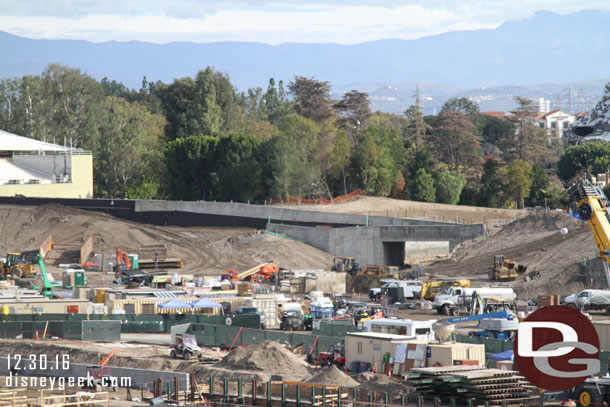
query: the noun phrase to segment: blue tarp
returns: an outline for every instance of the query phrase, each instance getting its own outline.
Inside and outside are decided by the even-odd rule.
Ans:
[[[219,307],[222,308],[222,305],[217,302],[207,298],[200,298],[200,299],[194,302],[190,303],[190,306],[194,308],[215,308]]]
[[[163,309],[170,309],[187,308],[191,308],[191,304],[185,303],[175,298],[171,300],[161,304],[158,304],[157,307]]]
[[[508,350],[489,356],[489,359],[498,360],[507,360],[514,361],[514,354],[513,350]]]

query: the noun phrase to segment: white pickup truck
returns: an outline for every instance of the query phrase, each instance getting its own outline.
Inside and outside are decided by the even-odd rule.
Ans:
[[[610,315],[610,290],[602,290],[589,289],[579,292],[581,293],[570,295],[565,297],[563,305],[576,309],[583,310],[605,310],[608,315]]]
[[[460,287],[451,287],[443,294],[436,294],[433,304],[434,308],[441,314],[449,315],[450,310],[456,310],[460,308],[468,307],[472,301],[474,291],[483,299],[489,299],[490,301],[499,302],[511,303],[515,301],[516,295],[512,287],[472,287],[468,288]],[[459,315],[459,312],[451,315]],[[488,313],[494,310],[487,310]]]

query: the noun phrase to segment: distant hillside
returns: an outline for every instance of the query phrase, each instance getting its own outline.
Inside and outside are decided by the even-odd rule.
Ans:
[[[453,32],[412,40],[384,40],[352,45],[290,43],[274,46],[257,43],[236,42],[200,43],[176,42],[162,45],[140,42],[115,42],[97,43],[69,40],[32,40],[0,32],[0,47],[3,59],[0,69],[0,78],[40,73],[49,63],[60,63],[81,69],[97,79],[105,77],[119,81],[132,88],[138,88],[144,75],[151,81],[171,82],[174,78],[194,75],[199,69],[209,66],[229,74],[232,82],[241,90],[258,86],[265,87],[270,77],[287,81],[296,75],[311,76],[331,82],[337,91],[351,84],[376,84],[371,92],[375,107],[387,111],[400,111],[410,103],[409,98],[416,82],[424,85],[429,110],[446,98],[462,94],[482,99],[482,110],[502,110],[499,95],[489,98],[488,94],[493,87],[516,83],[527,84],[548,83],[564,84],[592,78],[607,78],[610,61],[610,13],[603,11],[584,11],[563,16],[548,12],[538,12],[533,18],[505,23],[496,29]],[[554,91],[533,89],[532,96],[544,96],[553,102]],[[485,107],[490,99],[499,103]]]

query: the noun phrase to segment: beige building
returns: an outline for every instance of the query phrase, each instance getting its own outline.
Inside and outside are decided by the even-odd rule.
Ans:
[[[83,150],[47,143],[5,132],[0,129],[0,196],[11,197],[15,196],[61,198],[93,198],[93,163],[91,153]]]

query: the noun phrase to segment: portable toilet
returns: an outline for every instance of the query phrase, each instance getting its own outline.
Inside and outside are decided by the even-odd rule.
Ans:
[[[139,270],[139,255],[137,254],[128,254],[128,257],[131,263],[133,271],[134,270]]]

